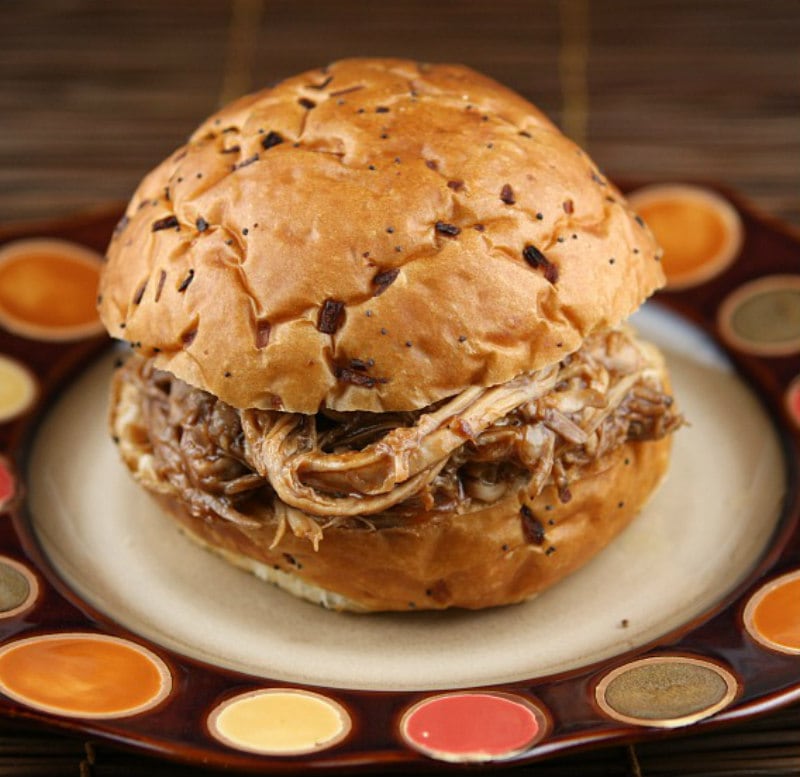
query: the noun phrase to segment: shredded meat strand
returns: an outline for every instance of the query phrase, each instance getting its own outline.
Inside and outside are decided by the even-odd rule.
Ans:
[[[491,388],[472,388],[422,411],[383,414],[326,412],[313,416],[267,410],[238,410],[154,367],[152,361],[134,355],[123,368],[124,380],[137,386],[145,437],[149,440],[158,473],[200,515],[212,514],[248,526],[273,517],[280,521],[276,544],[287,529],[318,546],[325,526],[352,519],[369,526],[374,517],[411,515],[439,509],[466,511],[501,498],[510,487],[522,484],[532,497],[552,482],[562,501],[569,501],[571,476],[628,440],[659,439],[683,423],[661,383],[659,361],[653,348],[636,340],[626,328],[589,337],[582,349],[555,365]]]
[[[411,496],[432,480],[444,466],[451,454],[468,440],[474,439],[521,404],[542,396],[555,385],[558,369],[553,367],[539,373],[523,376],[501,386],[490,389],[468,389],[437,410],[420,416],[415,426],[396,428],[362,450],[327,453],[318,448],[315,429],[308,416],[253,410],[242,411],[241,420],[250,460],[258,473],[270,482],[281,500],[292,506],[315,515],[343,515],[380,513]]]

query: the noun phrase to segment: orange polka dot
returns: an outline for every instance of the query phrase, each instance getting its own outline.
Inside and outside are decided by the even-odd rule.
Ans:
[[[664,251],[662,265],[670,288],[683,288],[703,282],[720,273],[736,258],[742,243],[742,229],[738,214],[728,202],[709,190],[685,185],[663,185],[646,187],[630,194],[630,202],[646,222]]]
[[[45,239],[19,241],[7,245],[0,253],[0,318],[3,324],[16,333],[46,339],[65,339],[93,334],[101,330],[96,308],[97,291],[101,263],[98,255],[84,247],[64,241]]]
[[[148,651],[127,641],[106,636],[84,633],[39,635],[14,642],[0,649],[0,691],[23,704],[42,710],[75,717],[104,718],[130,715],[152,707],[168,695],[171,685],[169,671],[159,659]]]
[[[779,651],[792,654],[800,654],[800,570],[783,576],[761,588],[749,602],[745,610],[745,624],[749,631],[759,642]]]

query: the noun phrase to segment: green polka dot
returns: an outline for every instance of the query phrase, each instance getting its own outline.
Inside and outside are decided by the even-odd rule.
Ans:
[[[30,595],[30,584],[27,578],[19,571],[8,564],[0,563],[0,613],[12,610],[22,605]]]

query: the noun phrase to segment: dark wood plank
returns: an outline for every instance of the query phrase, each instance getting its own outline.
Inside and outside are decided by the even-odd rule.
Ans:
[[[0,220],[58,215],[128,195],[142,174],[176,146],[220,101],[294,73],[346,55],[391,55],[465,62],[520,90],[586,144],[601,166],[613,176],[665,179],[712,179],[733,185],[771,214],[800,224],[800,58],[795,42],[800,36],[800,11],[791,0],[713,0],[698,4],[686,0],[634,3],[629,0],[498,0],[492,3],[414,0],[367,2],[352,0],[179,0],[169,3],[128,0],[111,4],[96,0],[6,0],[0,34]]]

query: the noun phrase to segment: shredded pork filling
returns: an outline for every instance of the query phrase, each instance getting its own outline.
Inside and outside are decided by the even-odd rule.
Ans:
[[[420,411],[381,413],[323,411],[315,416],[267,410],[239,410],[153,366],[153,361],[134,355],[122,368],[121,379],[136,390],[143,436],[157,474],[198,515],[214,514],[236,523],[253,524],[278,517],[281,535],[287,528],[318,543],[325,526],[355,521],[372,525],[438,510],[466,512],[502,498],[510,488],[523,488],[533,497],[549,484],[554,483],[563,502],[570,499],[569,484],[584,468],[627,441],[659,439],[682,423],[663,385],[658,352],[623,329],[591,336],[580,350],[557,364],[492,388],[473,388]]]

